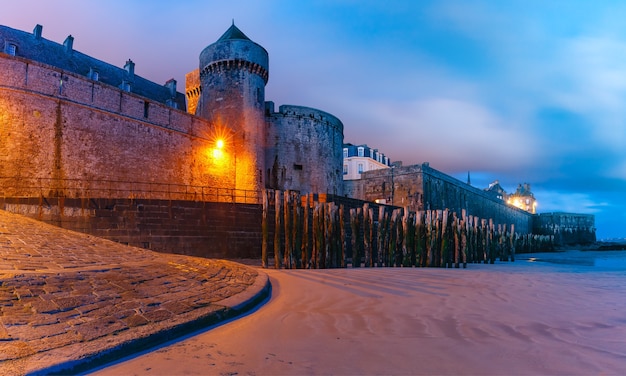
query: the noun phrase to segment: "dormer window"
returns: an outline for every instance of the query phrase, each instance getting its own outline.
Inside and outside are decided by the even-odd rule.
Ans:
[[[348,158],[348,148],[343,148],[343,158]]]
[[[99,79],[99,72],[95,70],[92,68],[90,68],[89,77],[91,79],[95,81],[98,81]]]
[[[358,157],[364,157],[364,148],[362,147],[358,147]]]
[[[131,86],[129,82],[124,80],[120,86],[120,87],[123,91],[130,92],[131,90]]]
[[[166,105],[175,109],[178,109],[178,103],[171,99],[167,99],[169,100],[166,100]]]
[[[10,54],[8,55],[16,56],[17,49],[17,45],[13,43],[7,43],[5,46],[5,53]]]

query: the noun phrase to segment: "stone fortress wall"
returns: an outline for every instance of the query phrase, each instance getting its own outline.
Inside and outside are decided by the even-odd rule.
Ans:
[[[153,248],[168,241],[144,239],[146,228],[161,239],[166,239],[172,226],[183,234],[175,247],[182,247],[185,240],[209,250],[216,240],[201,232],[210,231],[219,222],[220,212],[231,213],[222,231],[236,237],[241,216],[259,216],[260,208],[244,208],[240,214],[234,206],[207,210],[205,204],[189,209],[184,201],[222,200],[205,197],[205,187],[229,190],[242,186],[257,190],[265,188],[342,196],[369,201],[384,199],[389,204],[414,210],[437,209],[466,210],[468,214],[504,224],[514,224],[517,232],[544,231],[557,221],[570,223],[571,215],[546,216],[533,226],[531,214],[508,206],[485,193],[424,164],[365,172],[362,180],[342,182],[343,125],[338,118],[323,111],[300,106],[282,105],[276,113],[273,102],[266,102],[264,88],[267,78],[267,61],[261,56],[245,57],[244,49],[234,49],[245,36],[233,25],[222,38],[204,50],[200,69],[188,75],[187,100],[196,111],[191,114],[148,96],[133,93],[83,74],[21,57],[0,53],[0,197],[37,200],[18,201],[4,208],[40,217],[49,209],[48,221],[92,231],[103,223],[127,231],[124,236],[115,233],[108,238],[136,245],[151,243]],[[219,159],[214,155],[216,134],[230,136],[231,145]],[[139,182],[154,183],[141,193],[140,200],[167,200],[157,205],[135,201],[137,192],[130,186]],[[595,237],[594,218],[584,218],[576,224]],[[199,227],[187,234],[180,219],[183,212]],[[79,210],[64,210],[65,198],[73,199]],[[184,187],[184,196],[171,197],[171,186]],[[249,244],[240,249],[218,250],[219,254],[240,254]],[[49,208],[52,197],[60,199],[57,212]],[[100,205],[103,200],[122,199],[129,202]],[[116,221],[103,220],[97,216],[109,217],[113,211]],[[234,195],[222,201],[238,202]],[[88,225],[74,217],[83,215]],[[228,112],[231,105],[242,110]],[[233,91],[233,83],[244,87]],[[172,207],[172,199],[181,201]],[[252,237],[259,239],[258,229]]]
[[[206,135],[212,127],[207,121],[165,105],[82,76],[30,60],[0,54],[0,176],[24,179],[49,179],[50,187],[41,187],[45,195],[47,190],[62,190],[65,179],[79,179],[94,189],[101,180],[160,182],[185,185],[208,185],[227,188],[230,183],[228,176],[219,171],[207,152],[212,145]]]
[[[467,214],[484,219],[493,219],[495,224],[510,225],[515,225],[515,231],[522,234],[526,234],[532,232],[532,214],[517,208],[510,206],[481,190],[430,167],[427,163],[423,164],[368,171],[364,172],[360,180],[346,181],[346,193],[351,197],[368,201],[383,200],[388,204],[407,208],[411,211],[434,210],[448,209],[460,215],[464,209]]]
[[[542,213],[538,214],[533,217],[533,233],[544,235],[554,235],[556,244],[589,244],[596,241],[595,226],[595,216],[588,214],[567,213],[559,212],[553,212],[549,213]]]
[[[282,105],[276,113],[273,102],[266,102],[266,174],[267,188],[286,190],[298,190],[302,192],[328,193],[342,196],[343,190],[341,164],[337,161],[342,161],[343,125],[339,119],[332,115],[320,110],[300,106]]]

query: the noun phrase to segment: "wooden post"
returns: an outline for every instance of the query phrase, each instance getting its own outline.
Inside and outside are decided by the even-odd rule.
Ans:
[[[269,191],[265,190],[262,193],[263,204],[262,213],[262,261],[262,268],[268,268],[268,249],[269,245],[268,222],[268,217],[269,201],[268,197]]]
[[[303,268],[303,262],[301,250],[302,250],[303,232],[302,226],[303,224],[303,209],[301,205],[301,198],[299,194],[295,193],[293,200],[293,209],[294,217],[292,233],[294,238],[293,241],[293,251],[292,255],[293,263],[293,268]]]
[[[327,203],[326,218],[326,256],[326,268],[332,268],[336,267],[335,263],[336,253],[334,233],[334,224],[335,226],[334,213],[335,207],[334,203]]]
[[[453,261],[455,269],[460,267],[460,250],[461,246],[460,241],[460,225],[459,220],[455,211],[453,214],[452,230],[453,236]]]
[[[315,204],[313,207],[312,230],[312,252],[310,260],[310,269],[317,269],[317,262],[320,244],[319,235],[319,204]]]
[[[461,244],[460,253],[460,262],[462,262],[465,269],[467,266],[467,251],[468,243],[467,239],[468,231],[467,214],[465,209],[463,209],[461,214],[461,218],[459,226],[461,239],[460,240]]]
[[[448,219],[449,213],[448,209],[444,209],[442,213],[441,226],[441,233],[440,256],[440,267],[448,267],[448,258],[449,248],[448,233],[447,229],[448,225]]]
[[[358,222],[357,211],[356,209],[350,209],[350,214],[351,236],[352,260],[352,267],[354,268],[360,266],[360,257],[358,253],[357,238],[358,229],[357,222]]]
[[[404,207],[403,214],[402,219],[401,217],[402,233],[403,237],[402,242],[400,266],[408,267],[410,263],[410,253],[409,249],[410,245],[408,240],[409,238],[408,234],[409,232],[409,212],[408,207]]]
[[[282,221],[281,223],[282,213],[282,196],[281,191],[277,190],[275,192],[275,219],[274,254],[275,269],[280,269],[282,260],[281,243],[281,229]]]
[[[389,240],[389,246],[387,252],[387,258],[385,261],[386,266],[390,267],[394,266],[395,255],[397,244],[397,214],[398,216],[397,210],[394,209],[391,214],[389,225],[389,234],[388,232]]]
[[[347,249],[345,229],[344,206],[340,204],[339,209],[339,225],[341,244],[341,268],[347,268],[347,258],[346,247]]]
[[[432,256],[433,235],[432,216],[433,212],[430,210],[426,210],[426,221],[425,225],[426,235],[425,239],[426,249],[426,261],[424,266],[428,267],[432,267],[432,260],[433,254]]]
[[[302,238],[302,245],[301,250],[302,268],[310,269],[310,254],[311,252],[309,244],[310,239],[309,228],[309,217],[310,213],[309,206],[309,194],[306,194],[305,196],[303,208],[303,213]]]
[[[403,266],[407,267],[411,267],[416,266],[416,242],[415,244],[416,236],[416,213],[410,212],[408,207],[406,207],[405,212],[409,213],[406,219],[406,227],[404,231],[405,237],[404,243],[406,247],[405,259],[403,265]]]
[[[291,218],[290,214],[291,208],[291,199],[290,190],[283,191],[284,198],[283,205],[283,213],[284,235],[285,248],[283,256],[283,266],[288,269],[291,268],[291,262],[290,258],[292,249],[291,244]]]
[[[511,262],[515,262],[515,251],[516,241],[515,225],[511,223],[510,238],[509,240],[510,244],[510,249],[509,247],[510,253],[510,258]]]
[[[379,206],[378,219],[377,245],[377,252],[375,258],[377,268],[383,266],[383,258],[385,243],[386,232],[385,227],[386,210],[384,206]]]
[[[373,221],[370,215],[370,209],[368,203],[364,203],[363,208],[363,249],[364,263],[364,267],[371,267],[372,256],[371,253],[372,231],[372,227]]]
[[[487,248],[487,252],[488,262],[491,263],[491,261],[495,252],[494,241],[494,230],[493,219],[488,219],[487,238],[488,244]]]

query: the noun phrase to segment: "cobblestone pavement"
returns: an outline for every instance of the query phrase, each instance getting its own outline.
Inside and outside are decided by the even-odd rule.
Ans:
[[[40,374],[76,371],[135,352],[233,316],[255,305],[269,293],[268,276],[254,268],[234,262],[160,253],[131,247],[83,234],[69,231],[0,210],[0,375]]]

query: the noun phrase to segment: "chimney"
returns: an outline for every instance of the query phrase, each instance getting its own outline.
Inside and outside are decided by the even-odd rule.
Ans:
[[[128,73],[130,78],[132,78],[134,77],[134,73],[135,63],[131,61],[133,60],[128,59],[128,60],[124,66],[124,68]]]
[[[172,78],[167,81],[165,85],[169,90],[170,92],[170,97],[173,98],[176,96],[176,87],[177,83],[175,79]]]
[[[35,38],[36,39],[41,39],[42,33],[42,25],[38,24],[34,27],[33,34]]]
[[[63,44],[64,44],[66,52],[70,54],[73,50],[73,43],[74,39],[70,34],[65,40]]]

